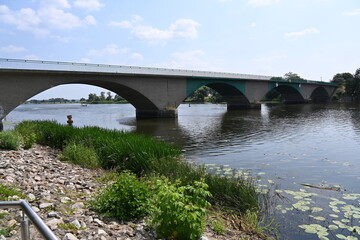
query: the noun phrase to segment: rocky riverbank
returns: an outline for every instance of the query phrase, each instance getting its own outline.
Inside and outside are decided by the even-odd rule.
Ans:
[[[34,210],[53,231],[56,236],[60,239],[70,240],[83,239],[104,239],[129,240],[156,239],[155,233],[148,230],[144,221],[132,222],[121,222],[110,219],[104,218],[89,209],[86,204],[92,197],[102,184],[95,180],[105,173],[101,170],[90,170],[65,162],[61,162],[58,155],[61,153],[48,147],[37,145],[33,148],[28,150],[12,151],[0,151],[0,183],[4,185],[8,185],[16,187],[19,191],[27,196],[27,200]],[[21,213],[15,209],[0,210],[0,215],[4,217],[0,221],[0,229],[7,228],[13,229],[10,233],[8,238],[0,235],[0,239],[21,239],[19,228],[19,217]],[[247,235],[243,233],[235,231],[229,232],[226,236],[220,235],[216,235],[209,229],[202,239],[259,239],[256,237]],[[32,225],[31,230],[31,239],[42,239]],[[17,196],[12,200],[20,200]]]

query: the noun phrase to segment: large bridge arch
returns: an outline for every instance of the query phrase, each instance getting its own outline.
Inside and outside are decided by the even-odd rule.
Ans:
[[[167,79],[160,78],[153,81],[154,84],[148,84],[148,79],[144,79],[127,76],[122,76],[110,75],[106,76],[97,74],[86,74],[62,72],[49,72],[43,73],[36,71],[19,71],[15,72],[1,72],[0,85],[0,120],[4,118],[7,114],[30,98],[40,93],[57,86],[69,84],[86,84],[104,88],[114,92],[129,101],[136,109],[136,115],[138,118],[145,117],[176,117],[177,113],[176,108],[182,102],[170,101],[166,98],[169,89],[175,91],[176,87],[171,84],[167,84]],[[178,81],[171,81],[176,83]]]
[[[324,87],[320,86],[315,88],[310,97],[310,99],[314,102],[326,102],[330,100],[330,96],[328,92]]]
[[[297,84],[276,83],[272,84],[271,84],[269,88],[269,92],[274,89],[278,91],[282,96],[283,100],[283,102],[287,104],[287,103],[291,104],[292,103],[303,103],[306,101],[304,97],[302,95],[300,91],[301,85]]]
[[[249,101],[245,95],[245,82],[226,81],[222,80],[221,81],[210,79],[197,79],[193,78],[187,80],[187,92],[186,97],[190,96],[194,92],[198,89],[204,86],[210,87],[221,95],[227,103],[227,109],[232,110],[248,108],[251,106]]]

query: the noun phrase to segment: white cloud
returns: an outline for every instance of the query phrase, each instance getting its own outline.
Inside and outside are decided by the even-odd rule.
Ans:
[[[27,50],[23,47],[21,47],[13,45],[7,45],[9,46],[0,47],[0,52],[7,53],[14,53],[23,52]]]
[[[248,0],[248,4],[255,6],[262,6],[276,4],[280,2],[282,0]]]
[[[77,0],[74,2],[74,6],[77,7],[86,9],[88,11],[99,11],[104,5],[97,0]]]
[[[138,53],[133,53],[131,56],[132,59],[139,60],[143,60],[144,58],[142,54]]]
[[[32,32],[38,37],[51,37],[50,33],[52,29],[71,29],[83,26],[89,24],[96,24],[96,20],[93,16],[89,15],[82,19],[66,10],[67,9],[71,8],[71,7],[67,0],[42,0],[40,3],[40,7],[36,10],[29,8],[22,8],[19,10],[13,10],[9,9],[6,5],[0,5],[0,22],[15,26],[17,30]]]
[[[353,16],[360,15],[360,8],[358,9],[353,10],[353,11],[346,12],[342,13],[347,16]]]
[[[118,27],[126,29],[130,29],[132,34],[136,36],[137,38],[142,39],[149,40],[150,42],[157,43],[161,42],[164,43],[171,39],[176,38],[188,38],[193,39],[198,36],[198,32],[197,28],[201,25],[199,23],[191,19],[179,19],[172,23],[168,28],[163,30],[150,26],[141,24],[142,19],[141,16],[133,15],[131,21],[124,21],[118,22],[112,21],[107,25],[111,26]]]
[[[94,56],[99,57],[111,55],[121,55],[126,53],[130,50],[127,48],[120,48],[115,44],[111,44],[100,50],[91,50],[87,53],[91,56]]]
[[[87,24],[94,25],[97,23],[95,18],[91,15],[89,15],[84,18],[84,22]]]
[[[306,29],[298,32],[285,33],[284,36],[287,37],[298,37],[307,35],[312,34],[317,34],[321,32],[318,29],[314,28],[308,28],[310,29]]]
[[[61,42],[67,43],[68,42],[73,38],[69,37],[64,37],[56,35],[51,35],[50,37],[57,40]]]

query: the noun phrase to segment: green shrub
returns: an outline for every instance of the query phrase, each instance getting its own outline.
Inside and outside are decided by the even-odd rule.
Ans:
[[[71,162],[80,165],[80,166],[92,169],[100,167],[99,166],[99,162],[98,157],[95,150],[92,148],[85,146],[82,144],[69,143],[65,148],[61,157],[63,160]]]
[[[168,239],[191,240],[199,239],[204,232],[206,217],[206,208],[211,205],[205,200],[212,195],[207,190],[207,185],[203,182],[196,181],[193,186],[189,185],[181,186],[179,181],[172,183],[167,179],[158,180],[156,182],[156,193],[152,204],[153,208],[151,212],[151,218],[150,223],[155,229],[158,236]]]
[[[36,142],[36,134],[34,133],[30,133],[26,135],[24,135],[22,136],[23,140],[23,145],[24,149],[29,149],[33,147]]]
[[[4,132],[0,132],[0,149],[9,150],[19,150],[21,145],[21,138],[18,134],[13,131],[6,131]]]
[[[120,220],[124,220],[128,221],[143,217],[148,214],[149,208],[149,203],[150,191],[146,183],[138,180],[134,174],[127,172],[122,172],[118,177],[114,183],[103,189],[99,193],[90,203],[91,208],[98,212],[103,214],[106,216],[115,218]]]

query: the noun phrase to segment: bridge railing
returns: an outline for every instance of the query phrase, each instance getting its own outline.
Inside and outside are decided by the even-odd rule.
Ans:
[[[133,74],[148,75],[159,75],[191,77],[223,78],[262,80],[269,80],[273,77],[267,76],[246,74],[228,73],[222,72],[202,71],[190,70],[172,69],[160,68],[146,67],[130,66],[116,65],[98,64],[86,63],[64,62],[34,60],[10,59],[0,58],[0,69],[36,70],[57,71],[93,72],[102,73]]]

